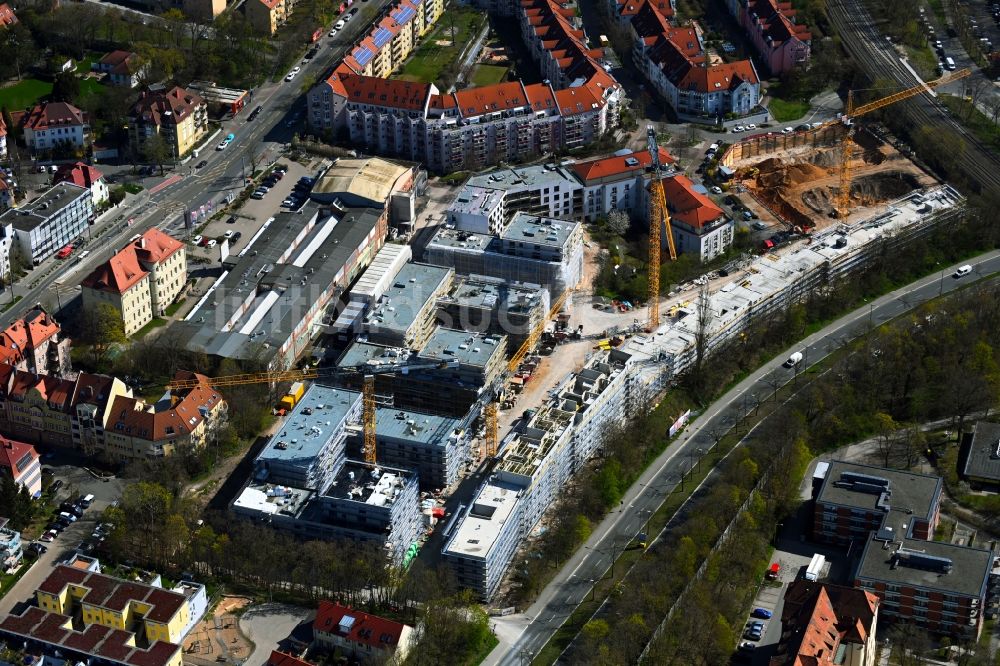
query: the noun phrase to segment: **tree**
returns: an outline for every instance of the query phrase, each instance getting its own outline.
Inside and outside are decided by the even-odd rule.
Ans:
[[[146,138],[142,145],[142,155],[145,160],[151,163],[156,164],[159,169],[161,177],[164,173],[164,163],[172,157],[171,149],[164,138],[157,133],[154,133]]]
[[[244,153],[247,163],[249,163],[251,170],[251,176],[257,172],[258,167],[262,163],[264,155],[261,144],[259,140],[253,140],[247,147]]]
[[[115,345],[122,345],[127,342],[122,317],[120,310],[109,303],[99,303],[95,307],[82,309],[80,315],[80,327],[84,340],[91,345],[92,358],[95,364],[103,362],[111,348]]]
[[[80,83],[73,70],[70,71],[62,72],[55,76],[53,87],[50,97],[52,101],[72,103],[80,96]]]
[[[614,209],[607,214],[607,227],[612,233],[623,236],[627,233],[630,227],[630,219],[628,213],[622,210]]]
[[[15,75],[20,80],[24,69],[31,65],[39,57],[39,49],[35,43],[31,33],[23,23],[16,23],[6,27],[0,35],[0,76],[6,78]]]
[[[896,446],[898,425],[890,415],[883,412],[877,412],[875,416],[876,442],[883,467],[889,467],[890,461]]]

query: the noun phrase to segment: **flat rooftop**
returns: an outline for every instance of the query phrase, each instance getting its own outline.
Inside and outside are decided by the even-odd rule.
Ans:
[[[543,294],[547,293],[540,285],[527,283],[511,282],[499,278],[471,275],[458,282],[447,299],[463,307],[489,310],[502,309],[511,312],[528,312],[543,300]]]
[[[480,559],[487,559],[488,554],[496,542],[502,527],[514,511],[520,494],[525,489],[515,484],[500,480],[494,476],[489,479],[478,491],[469,510],[465,512],[462,520],[446,546],[445,553]]]
[[[493,236],[455,229],[449,229],[442,227],[432,238],[429,242],[429,246],[437,246],[483,252],[488,250],[492,241],[495,240]]]
[[[444,446],[452,435],[461,430],[459,419],[388,407],[381,407],[376,409],[376,432],[379,439],[384,438],[401,439],[430,446]]]
[[[389,507],[394,503],[401,490],[406,484],[415,480],[415,472],[373,465],[359,461],[347,460],[334,481],[326,491],[324,496],[335,499],[362,503],[375,507]]]
[[[385,290],[378,303],[371,308],[365,319],[366,325],[402,335],[414,324],[419,314],[447,280],[453,275],[454,269],[419,263],[406,263]]]
[[[297,461],[309,461],[319,455],[324,446],[333,438],[341,434],[342,423],[350,412],[361,400],[361,393],[314,383],[309,385],[300,401],[286,418],[279,431],[271,438],[258,456],[258,460],[266,460],[292,462]]]
[[[868,539],[855,577],[870,579],[940,591],[946,594],[958,594],[977,597],[984,591],[993,560],[993,551],[932,541],[904,539],[901,544],[905,550],[916,554],[918,559],[922,555],[949,560],[952,566],[949,572],[926,565],[920,561],[912,562],[898,558],[895,547],[885,549],[880,541]]]
[[[571,236],[581,224],[571,220],[544,217],[518,212],[502,232],[500,238],[505,241],[519,242],[549,247],[561,248],[565,246]]]
[[[61,182],[52,187],[33,201],[15,208],[10,209],[0,215],[0,223],[11,223],[15,229],[22,231],[30,231],[41,225],[54,216],[61,210],[85,196],[90,198],[91,194],[89,190],[67,182]]]
[[[978,421],[976,425],[963,470],[963,475],[992,480],[1000,481],[1000,424],[983,421]]]
[[[579,189],[580,185],[573,173],[566,168],[550,164],[521,167],[514,167],[498,169],[485,174],[474,176],[467,181],[466,187],[475,187],[504,190],[521,190],[560,186],[565,185],[569,188]]]
[[[457,361],[462,365],[485,368],[493,356],[499,352],[500,344],[505,336],[491,335],[486,335],[445,328],[438,326],[432,334],[424,348],[419,354],[420,359],[428,360]]]
[[[315,492],[308,489],[276,484],[251,481],[233,503],[233,508],[237,510],[251,511],[268,515],[282,514],[296,518],[314,496]]]
[[[355,367],[365,365],[372,361],[392,365],[403,362],[411,356],[411,351],[405,348],[385,346],[367,342],[356,341],[351,343],[338,360],[336,366],[341,367]]]
[[[410,246],[396,243],[386,243],[373,258],[371,263],[357,280],[350,290],[350,294],[352,298],[369,302],[373,301],[381,296],[400,268],[413,257]]]
[[[501,204],[506,194],[506,190],[487,187],[483,187],[467,183],[453,201],[449,208],[449,212],[483,215],[487,215]]]
[[[260,348],[282,348],[320,293],[336,282],[346,283],[345,267],[355,259],[355,253],[364,247],[378,223],[379,212],[372,209],[350,209],[342,214],[323,217],[317,204],[307,203],[300,213],[278,213],[263,231],[252,252],[226,260],[224,277],[196,311],[180,325],[188,340],[188,349],[229,358],[248,358],[259,353]]]
[[[840,461],[831,461],[817,499],[818,503],[829,504],[886,513],[888,526],[897,531],[900,526],[896,522],[909,523],[908,518],[913,515],[928,519],[942,490],[942,481],[940,477]],[[888,494],[879,491],[883,487],[888,490]],[[901,537],[904,532],[896,531]]]

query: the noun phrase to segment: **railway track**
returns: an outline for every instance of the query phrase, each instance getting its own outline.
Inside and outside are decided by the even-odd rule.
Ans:
[[[895,82],[902,88],[911,87],[920,81],[900,62],[898,53],[879,31],[861,0],[830,0],[827,6],[828,15],[841,37],[844,47],[870,80],[888,79]],[[897,104],[916,127],[930,127],[962,137],[965,145],[964,153],[959,161],[959,167],[964,173],[972,190],[977,193],[991,193],[1000,197],[1000,158],[963,125],[955,120],[938,100],[928,95],[920,95]]]

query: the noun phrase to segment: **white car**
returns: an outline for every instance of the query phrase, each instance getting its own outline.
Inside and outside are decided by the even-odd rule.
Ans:
[[[752,123],[746,126],[746,130],[748,131],[757,129],[756,125]]]
[[[723,193],[721,188],[717,186],[713,186],[710,191],[715,194],[719,194]]]
[[[200,246],[203,240],[203,236],[199,235],[197,235],[192,239],[192,243],[196,246]]]
[[[789,134],[793,132],[793,128],[789,127],[786,127],[781,130],[782,135],[783,134]]]
[[[295,78],[296,74],[295,72],[289,72],[291,73],[287,74],[284,80],[288,82],[292,81]]]
[[[224,234],[224,238],[228,240],[231,239],[235,232],[232,230],[227,230]]]
[[[352,17],[353,16],[349,14],[345,16],[344,17],[343,19],[344,23],[345,23],[349,21]]]
[[[337,34],[338,30],[335,28],[331,30],[328,35],[329,37],[333,37]]]
[[[292,68],[291,73],[296,74],[300,72],[301,71],[301,67],[300,66],[296,66]]]
[[[215,239],[211,239],[207,242],[206,247],[208,248],[212,248],[216,246],[217,245],[217,241]]]
[[[218,144],[216,148],[217,151],[221,151],[226,149],[230,143],[229,140],[224,140]]]
[[[733,133],[738,133],[743,132],[746,128],[742,125],[736,125],[732,130]]]
[[[345,24],[345,20],[342,19],[337,22],[334,27],[334,30],[339,30],[343,29]]]

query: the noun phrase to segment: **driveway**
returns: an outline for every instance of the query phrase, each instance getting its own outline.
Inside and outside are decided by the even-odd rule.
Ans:
[[[315,615],[315,610],[278,603],[267,603],[248,608],[240,618],[239,623],[240,629],[254,643],[253,651],[242,666],[263,666],[274,649],[287,638],[299,624],[312,619]]]

